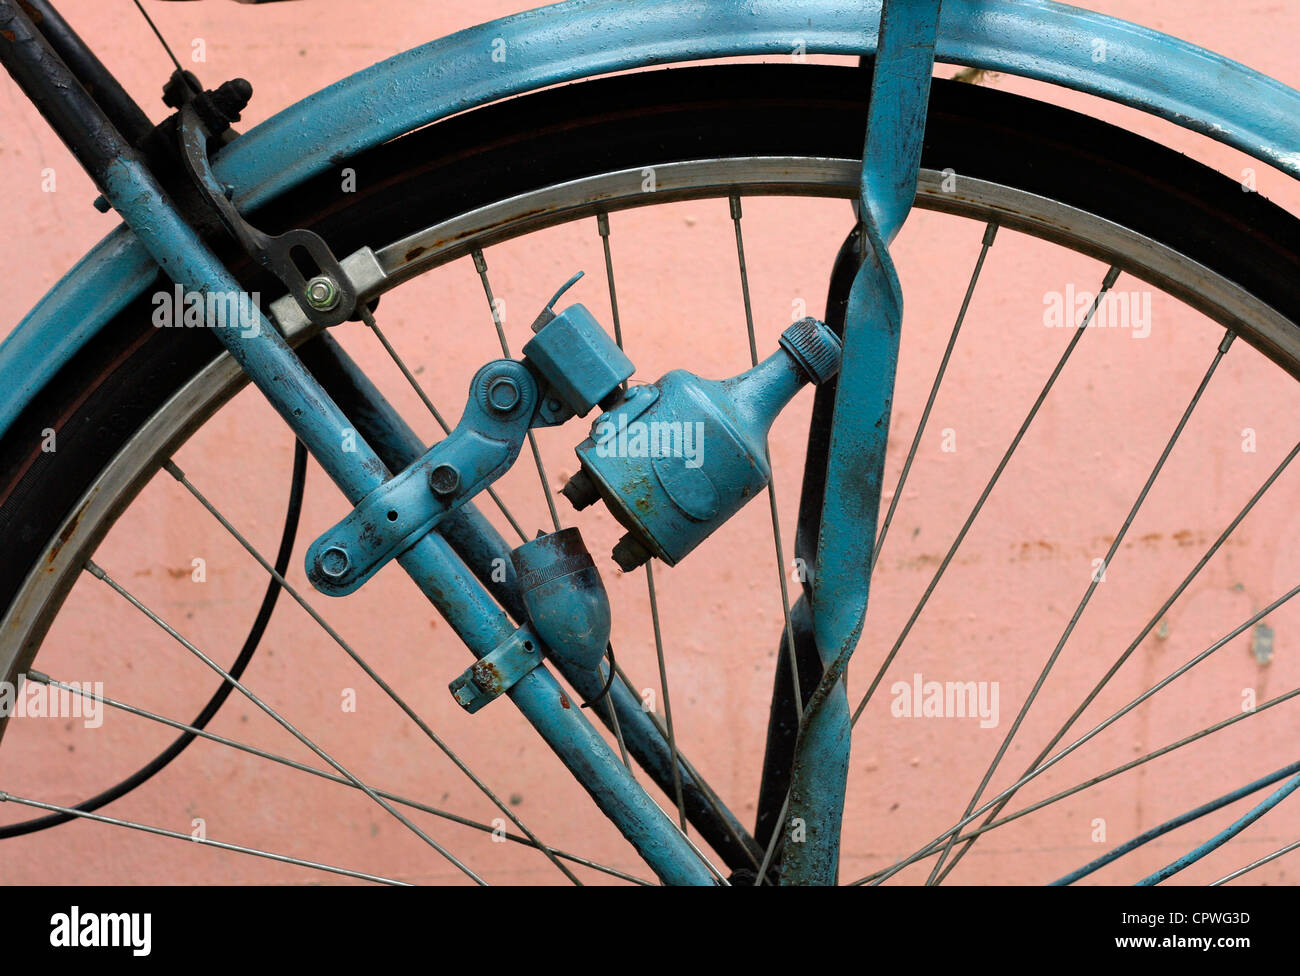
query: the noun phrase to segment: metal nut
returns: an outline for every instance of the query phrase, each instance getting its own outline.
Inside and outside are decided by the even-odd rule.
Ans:
[[[489,406],[494,410],[504,413],[513,409],[520,401],[522,393],[514,378],[502,376],[493,380],[490,384],[487,391],[487,398]]]
[[[319,311],[327,311],[338,305],[341,297],[337,286],[333,279],[323,274],[308,281],[305,291],[307,301],[313,308]]]
[[[436,466],[429,472],[429,482],[431,490],[437,495],[444,496],[454,493],[460,487],[460,473],[452,464],[443,463]]]
[[[350,564],[350,560],[345,549],[337,546],[333,546],[326,549],[320,553],[317,559],[317,567],[321,574],[332,579],[337,579],[346,573]]]

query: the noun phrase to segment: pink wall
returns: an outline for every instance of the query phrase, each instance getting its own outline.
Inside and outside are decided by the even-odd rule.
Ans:
[[[1087,336],[855,732],[843,875],[854,878],[911,851],[953,822],[1009,726],[1208,362],[1220,333],[1196,313],[1155,292],[1149,338],[1103,329]],[[1064,345],[1065,332],[1042,327],[1046,293],[1097,286],[1101,264],[1005,231],[994,248],[884,551],[849,689],[855,702],[897,634]],[[1221,368],[1011,750],[994,787],[1010,782],[1296,440],[1300,390],[1241,342]],[[781,612],[766,503],[752,504],[680,567],[656,572],[678,743],[743,821],[751,821]],[[404,576],[391,568],[351,598],[313,602],[544,840],[643,875],[649,873],[507,704],[466,717],[445,690],[469,657]],[[111,814],[189,834],[202,819],[208,836],[426,883],[461,877],[361,794],[201,742],[151,784],[111,808]],[[346,0],[306,4],[150,3],[147,7],[184,58],[201,37],[208,60],[193,67],[209,85],[238,73],[256,84],[249,125],[343,75],[426,40],[523,7],[508,2],[382,2],[363,19]],[[958,871],[960,880],[1023,883],[1051,879],[1157,822],[1295,759],[1293,702],[985,838]],[[621,213],[612,218],[624,333],[643,382],[681,364],[718,377],[749,365],[728,207],[716,200]],[[288,599],[283,601],[246,683],[372,784],[487,822],[498,814]],[[265,584],[258,567],[167,477],[153,481],[95,558],[217,660],[232,660]],[[9,232],[0,238],[0,328],[7,329],[115,220],[92,210],[93,188],[7,79],[0,82],[0,168]],[[1095,723],[1296,584],[1300,472],[1290,471],[1248,518],[1079,724]],[[1246,690],[1262,702],[1300,684],[1300,611],[1289,605],[1270,616],[1273,658],[1260,664],[1250,632],[1024,791],[1034,801],[1238,712]],[[212,691],[211,674],[100,584],[85,579],[52,631],[37,666],[63,680],[102,680],[109,696],[187,721]],[[5,881],[296,883],[318,880],[310,871],[81,822],[4,845]],[[894,485],[979,245],[980,225],[921,211],[911,218],[895,249],[908,303],[886,484]],[[246,392],[177,455],[190,477],[266,552],[275,547],[292,439],[264,403]],[[471,370],[498,351],[471,263],[461,260],[384,299],[381,321],[438,404],[455,417]],[[828,267],[851,219],[844,201],[746,201],[746,241],[760,349],[769,352],[799,301],[820,315]],[[172,737],[169,731],[116,712],[93,735],[74,721],[16,721],[7,735],[0,789],[74,804],[136,767]],[[1091,5],[1206,45],[1296,85],[1300,8],[1239,4],[1227,18],[1216,0],[1095,2]],[[487,255],[516,350],[541,302],[577,267],[592,274],[573,294],[609,323],[598,236],[587,221],[490,249]],[[64,0],[65,13],[133,93],[152,93],[168,73],[166,58],[129,5]],[[643,574],[621,575],[605,555],[619,534],[608,515],[588,512],[578,518],[612,594],[619,661],[640,685],[658,685]],[[1300,199],[1293,181],[1212,142],[1116,107],[1003,76],[985,83],[1078,107],[1175,146],[1234,177],[1254,166],[1260,191],[1295,211]],[[891,684],[923,679],[998,682],[1000,719],[992,729],[971,718],[904,719],[891,715]],[[552,882],[560,877],[542,857],[423,816],[418,822],[491,881]],[[1298,800],[1180,878],[1205,883],[1291,841],[1300,827]],[[810,397],[805,391],[778,424],[771,445],[786,540],[791,540]],[[436,430],[377,344],[357,325],[335,331],[425,437]],[[307,762],[315,759],[250,704],[232,699],[212,730]],[[1121,883],[1167,862],[1245,809],[1238,806],[1155,843],[1099,879]],[[547,524],[545,507],[526,456],[499,488],[528,529]],[[299,548],[347,509],[317,468],[311,471]],[[555,486],[572,472],[576,426],[538,435]],[[1295,857],[1256,872],[1255,881],[1293,880]],[[191,580],[193,558],[206,560],[206,582]],[[346,688],[358,693],[355,713],[340,707]],[[1243,429],[1256,432],[1257,451],[1243,451]],[[42,191],[44,169],[55,171],[56,191]],[[297,556],[290,578],[306,587]]]

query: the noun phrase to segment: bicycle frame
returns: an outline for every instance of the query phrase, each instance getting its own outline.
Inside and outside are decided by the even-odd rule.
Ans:
[[[791,808],[837,828],[813,832],[791,859],[786,881],[828,882],[834,879],[847,740],[842,726],[817,729],[856,640],[866,606],[863,541],[874,539],[875,507],[846,510],[844,486],[873,478],[869,470],[883,462],[883,443],[863,439],[889,407],[900,309],[887,246],[910,205],[931,59],[1039,78],[1133,105],[1225,142],[1300,177],[1300,94],[1235,63],[1155,32],[1059,4],[1026,0],[947,0],[938,18],[938,0],[847,3],[842,0],[771,0],[743,5],[653,0],[630,9],[610,0],[577,0],[486,24],[407,52],[332,86],[235,140],[213,161],[216,178],[232,186],[240,210],[256,207],[337,161],[449,114],[556,82],[656,64],[739,55],[806,53],[866,54],[903,65],[909,47],[896,41],[922,32],[906,81],[889,90],[896,101],[870,119],[864,176],[864,218],[872,247],[852,291],[846,330],[844,407],[837,401],[826,487],[822,537],[845,540],[843,548],[820,547],[814,580],[814,627],[825,670],[804,724]],[[239,286],[176,209],[114,125],[71,76],[13,0],[0,0],[0,57],[127,220],[61,281],[0,348],[0,381],[11,393],[0,405],[1,434],[35,394],[113,315],[148,287],[160,266],[185,287],[240,292]],[[521,680],[508,694],[665,883],[713,884],[696,851],[630,776],[583,715],[570,707],[545,665]],[[354,504],[386,479],[387,469],[368,443],[341,451],[346,419],[268,322],[255,337],[218,329],[223,342]],[[477,657],[485,656],[514,629],[443,537],[431,534],[398,559]],[[882,15],[900,18],[894,44],[880,27]],[[509,53],[500,63],[486,56],[499,38]],[[378,91],[388,102],[374,110]]]

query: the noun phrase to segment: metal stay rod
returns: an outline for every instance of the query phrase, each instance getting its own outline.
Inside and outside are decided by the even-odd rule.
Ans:
[[[902,296],[888,248],[910,211],[915,196],[939,20],[940,0],[884,0],[872,76],[859,205],[863,259],[850,289],[845,318],[842,361],[829,440],[823,501],[811,584],[814,638],[825,671],[807,702],[797,736],[788,797],[788,814],[769,842],[769,854],[786,830],[802,827],[803,842],[784,845],[780,879],[787,884],[832,884],[836,881],[851,732],[843,673],[860,636],[866,611],[901,330]]]
[[[184,288],[241,295],[243,288],[178,213],[152,174],[12,0],[0,0],[0,60],[65,142],[165,273]],[[702,858],[634,779],[580,710],[574,708],[544,664],[519,681],[507,694],[665,884],[713,884],[713,878]],[[390,473],[367,442],[344,434],[350,429],[347,419],[260,311],[254,329],[213,328],[218,338],[353,504],[384,482]],[[485,656],[515,632],[513,626],[442,538],[431,533],[397,559],[477,658]]]

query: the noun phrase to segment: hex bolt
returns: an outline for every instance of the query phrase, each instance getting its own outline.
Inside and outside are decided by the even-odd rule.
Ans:
[[[522,395],[518,384],[513,378],[506,376],[496,378],[490,383],[487,393],[487,400],[490,407],[495,410],[504,413],[510,411],[519,403]]]
[[[443,463],[434,467],[429,474],[429,484],[432,491],[437,495],[444,496],[454,493],[460,486],[460,473],[452,464]]]
[[[333,279],[325,275],[321,275],[313,278],[307,283],[305,292],[308,303],[315,309],[319,311],[327,311],[337,306],[340,300],[340,294],[337,286]]]
[[[338,546],[333,546],[326,549],[319,554],[316,561],[317,567],[321,574],[331,579],[337,579],[346,573],[350,565],[350,561],[346,550]]]
[[[594,481],[585,470],[580,470],[572,476],[561,489],[561,493],[573,506],[577,510],[583,510],[599,500],[599,491]]]
[[[625,572],[630,572],[648,561],[652,554],[632,533],[628,531],[613,548],[612,556],[617,565]]]

